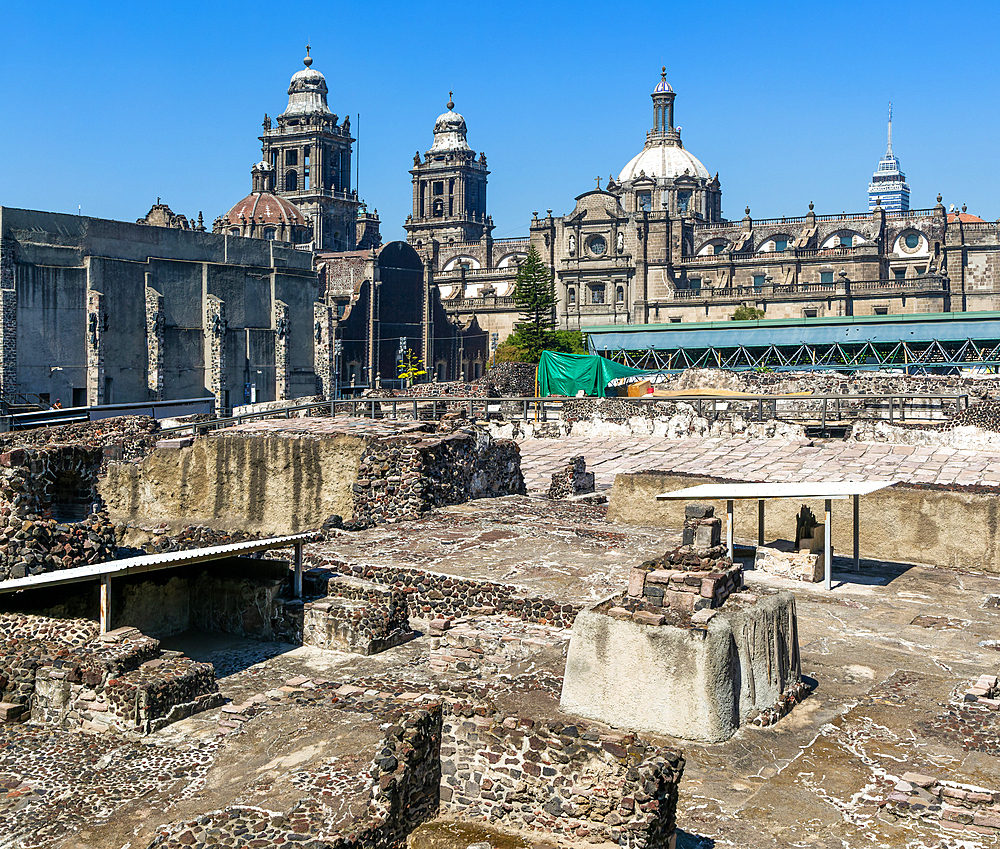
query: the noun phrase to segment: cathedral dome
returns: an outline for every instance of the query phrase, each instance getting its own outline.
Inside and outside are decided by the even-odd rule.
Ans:
[[[434,141],[429,152],[448,151],[473,152],[467,141],[467,126],[464,117],[460,114],[453,111],[455,104],[450,98],[447,107],[448,111],[440,115],[437,119],[434,126]],[[452,93],[448,92],[451,99]]]
[[[317,115],[332,116],[327,104],[328,88],[323,74],[311,68],[313,61],[307,45],[307,55],[303,60],[305,68],[295,73],[292,77],[288,91],[289,99],[287,108],[278,120],[295,116]]]
[[[651,144],[630,160],[620,174],[618,181],[623,182],[637,179],[642,171],[649,177],[664,179],[671,179],[681,176],[686,172],[693,177],[707,179],[711,176],[703,164],[695,157],[681,146],[665,143]]]
[[[284,225],[299,227],[308,226],[301,211],[295,205],[281,197],[265,191],[252,193],[234,205],[224,217],[225,222],[234,226],[240,226],[245,222],[255,220],[258,226],[267,225]]]

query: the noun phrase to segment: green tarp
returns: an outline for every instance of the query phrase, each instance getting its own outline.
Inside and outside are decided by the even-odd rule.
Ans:
[[[605,397],[605,388],[609,382],[617,378],[648,373],[645,371],[624,366],[598,355],[584,355],[566,354],[543,351],[539,363],[537,375],[540,396],[558,395],[575,396],[581,389],[589,396]]]

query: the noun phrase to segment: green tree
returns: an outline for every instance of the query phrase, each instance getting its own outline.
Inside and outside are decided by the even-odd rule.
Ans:
[[[522,319],[517,325],[509,341],[522,351],[528,362],[538,362],[542,351],[553,346],[556,325],[554,312],[557,301],[553,275],[544,264],[536,249],[532,244],[525,259],[518,268],[513,294]]]
[[[764,310],[748,306],[738,306],[732,316],[732,320],[738,321],[755,320],[759,320],[764,318],[765,314]]]

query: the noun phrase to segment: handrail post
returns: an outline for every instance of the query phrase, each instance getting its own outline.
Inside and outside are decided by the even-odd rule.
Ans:
[[[827,407],[828,399],[825,395],[823,399],[822,410],[821,434],[824,438],[826,436],[827,416]]]
[[[892,395],[888,396],[889,408],[889,425],[893,424],[893,417],[894,399]]]

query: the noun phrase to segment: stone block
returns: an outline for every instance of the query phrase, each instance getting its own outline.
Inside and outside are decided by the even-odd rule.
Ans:
[[[720,544],[721,536],[721,528],[718,522],[709,524],[706,523],[700,524],[696,530],[694,544],[697,549],[708,549]]]
[[[664,605],[676,610],[689,613],[694,611],[695,594],[681,591],[668,590],[664,595]]]
[[[655,570],[644,574],[646,575],[645,579],[647,583],[656,584],[668,584],[673,576],[676,574],[673,570]]]
[[[685,505],[685,517],[688,519],[695,519],[710,518],[714,516],[714,506],[709,504],[693,503],[689,503]]]
[[[910,772],[905,772],[901,777],[902,780],[916,787],[928,788],[937,782],[936,778],[922,774]]]
[[[636,621],[617,621],[593,610],[583,610],[574,621],[560,703],[563,712],[613,725],[617,729],[661,734],[706,742],[727,740],[740,727],[751,723],[762,711],[773,707],[800,678],[793,597],[788,592],[761,597],[753,607],[717,611],[695,635],[690,628],[668,625],[648,629]],[[752,678],[756,685],[752,693],[747,682]],[[772,639],[776,628],[782,639]]]
[[[632,620],[641,624],[656,626],[660,626],[664,623],[665,619],[664,615],[645,611],[636,611],[632,616]]]
[[[636,597],[642,596],[647,578],[647,572],[641,569],[633,568],[630,573],[628,591],[629,596]]]
[[[26,712],[26,706],[18,704],[4,702],[0,702],[0,721],[7,722],[18,722]]]

